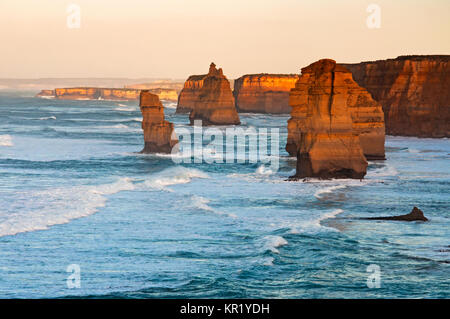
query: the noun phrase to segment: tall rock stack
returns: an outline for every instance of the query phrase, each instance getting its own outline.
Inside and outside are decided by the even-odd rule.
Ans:
[[[375,101],[367,90],[361,87],[353,80],[351,72],[342,66],[336,67],[337,73],[334,74],[336,83],[340,83],[341,94],[346,96],[339,101],[348,107],[351,115],[354,133],[358,134],[363,152],[366,158],[370,160],[380,160],[385,159],[385,132],[384,115],[381,104]],[[296,120],[297,113],[292,110],[291,118],[288,122],[288,140],[286,149],[291,156],[296,156],[300,139],[300,134],[301,128]]]
[[[392,135],[414,136],[421,137],[450,137],[450,55],[430,55],[426,56],[401,56],[394,59],[383,60],[353,64],[342,64],[353,73],[353,77],[357,83],[367,89],[382,106],[384,111],[387,134]]]
[[[347,104],[348,96],[348,70],[337,65],[335,61],[327,59],[322,59],[303,69],[300,77],[290,95],[290,104],[292,108],[291,118],[288,122],[288,126],[290,138],[295,138],[294,144],[297,154],[297,172],[295,177],[301,178],[306,177],[333,178],[362,178],[366,175],[367,162],[362,150],[358,134],[354,131],[351,111]]]
[[[141,153],[171,153],[172,147],[178,142],[174,130],[174,125],[164,119],[164,109],[157,95],[150,93],[147,89],[140,92],[140,109],[143,116],[142,125],[144,136],[145,145]]]
[[[235,80],[233,93],[234,95],[238,112],[261,113],[281,114],[286,113],[290,113],[291,109],[289,105],[289,93],[291,89],[295,87],[295,84],[298,79],[298,75],[294,74],[251,74],[249,75],[245,75],[236,80]]]
[[[200,91],[203,86],[203,81],[207,74],[202,75],[192,75],[185,81],[184,86],[180,93],[178,97],[178,102],[176,110],[176,114],[190,113],[193,109],[200,93]]]
[[[230,87],[230,83],[224,75],[222,69],[216,69],[215,63],[211,63],[208,74],[203,80],[203,84],[189,117],[192,125],[195,120],[202,120],[203,125],[225,125],[240,124],[240,120],[235,107],[234,98]]]

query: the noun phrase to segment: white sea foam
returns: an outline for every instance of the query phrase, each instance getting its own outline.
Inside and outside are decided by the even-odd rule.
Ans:
[[[386,177],[395,176],[399,175],[399,173],[394,166],[387,164],[386,163],[383,167],[372,170],[368,170],[366,177]]]
[[[314,196],[318,199],[322,199],[326,194],[330,194],[339,189],[342,189],[347,187],[347,185],[335,185],[333,186],[332,186],[321,188],[315,192]]]
[[[9,135],[0,135],[0,146],[10,147],[14,145],[12,141],[12,137]]]
[[[336,209],[332,211],[322,214],[318,217],[309,220],[305,220],[290,226],[291,227],[290,234],[308,233],[312,233],[312,234],[325,231],[337,231],[336,229],[328,227],[321,225],[321,222],[327,219],[335,218],[339,214],[343,213],[343,209]]]
[[[176,109],[177,105],[177,103],[173,102],[169,102],[167,103],[163,103],[164,107],[167,108],[172,109]]]
[[[269,250],[273,252],[274,253],[279,253],[279,251],[277,248],[288,244],[288,243],[283,237],[275,235],[268,235],[263,238],[264,240],[264,250]]]
[[[19,209],[5,212],[0,208],[0,236],[13,235],[24,232],[40,230],[44,230],[53,225],[68,223],[71,220],[87,216],[97,212],[99,208],[105,206],[108,196],[122,191],[135,189],[131,179],[127,178],[120,178],[115,183],[92,186],[79,186],[63,188],[50,189],[38,191],[28,191],[17,194],[19,196],[18,201],[23,202],[24,206]]]
[[[56,120],[56,117],[54,116],[50,116],[48,117],[42,117],[38,119],[40,120]]]
[[[274,259],[273,257],[269,257],[267,258],[266,258],[263,264],[265,266],[273,266]]]
[[[270,169],[263,165],[262,165],[257,168],[256,173],[262,175],[270,175],[274,174],[273,170]]]
[[[114,108],[114,110],[119,111],[126,111],[130,112],[133,111],[137,111],[137,108],[131,107],[117,107],[119,108]]]
[[[218,215],[225,215],[229,217],[236,218],[238,217],[234,214],[230,213],[226,213],[215,209],[208,205],[210,202],[210,200],[206,198],[197,195],[193,195],[192,198],[192,202],[194,207],[205,211],[211,212]]]
[[[148,187],[160,190],[170,191],[171,193],[172,190],[166,187],[168,186],[180,184],[185,184],[191,182],[192,179],[197,178],[209,178],[208,174],[202,171],[197,169],[187,168],[180,166],[176,166],[178,167],[169,168],[162,171],[154,175],[148,180],[143,183]]]

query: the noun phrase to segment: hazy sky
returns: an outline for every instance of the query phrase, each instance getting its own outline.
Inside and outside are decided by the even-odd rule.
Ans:
[[[25,78],[52,77],[156,77],[185,78],[189,75],[206,73],[211,60],[221,67],[229,78],[235,78],[247,73],[299,73],[301,68],[321,58],[331,58],[341,62],[357,62],[367,60],[390,58],[406,54],[450,54],[450,0],[444,0],[191,0],[0,0],[0,38],[1,42],[0,77]],[[371,13],[365,11],[371,2],[381,7],[381,28],[369,29],[365,20]],[[81,8],[81,28],[67,28],[67,6],[73,2]]]

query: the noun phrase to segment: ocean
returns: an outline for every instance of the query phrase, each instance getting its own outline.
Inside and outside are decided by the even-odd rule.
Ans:
[[[243,128],[279,128],[279,170],[272,169],[265,163],[175,163],[168,154],[144,155],[138,153],[144,146],[138,102],[92,101],[69,101],[34,98],[32,93],[24,91],[0,91],[0,298],[363,298],[450,298],[450,141],[446,139],[426,139],[386,136],[386,161],[370,161],[365,180],[324,180],[286,181],[295,172],[296,160],[285,152],[287,115],[240,114]],[[415,205],[431,220],[427,222],[409,222],[358,220],[359,217],[389,216],[409,213]],[[175,114],[176,103],[164,102],[166,118],[178,128],[188,128],[188,116]]]

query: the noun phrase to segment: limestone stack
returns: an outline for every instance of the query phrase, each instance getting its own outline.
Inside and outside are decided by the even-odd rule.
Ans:
[[[366,173],[367,163],[362,150],[358,134],[354,131],[351,111],[347,104],[348,94],[347,75],[349,71],[338,65],[332,60],[324,59],[318,61],[303,69],[300,77],[290,95],[290,104],[292,108],[291,118],[288,122],[289,134],[298,143],[297,152],[297,171],[295,177],[299,178],[308,177],[331,178],[363,178]]]
[[[203,125],[227,125],[240,124],[240,120],[235,107],[234,98],[230,87],[230,83],[224,75],[222,69],[216,69],[215,63],[211,63],[208,74],[203,79],[203,84],[195,101],[193,109],[190,114],[189,118],[192,126],[195,120],[202,120]]]
[[[353,73],[353,77],[357,83],[367,89],[372,95],[374,99],[381,103],[384,111],[387,134],[392,135],[414,136],[421,137],[450,137],[450,55],[429,55],[425,56],[401,56],[394,59],[383,60],[353,64],[342,64]]]
[[[294,87],[299,75],[294,74],[265,74],[253,74],[245,75],[236,80],[235,80],[233,93],[235,98],[236,106],[238,112],[258,113],[266,113],[277,114],[290,113],[291,109],[289,105],[289,92]]]
[[[361,87],[352,79],[352,75],[350,71],[343,67],[337,67],[338,72],[334,73],[334,86],[339,83],[342,96],[340,103],[344,103],[350,112],[352,120],[352,126],[354,131],[359,137],[361,146],[366,159],[373,160],[380,160],[385,159],[385,132],[384,115],[381,104],[375,101],[367,90]],[[291,156],[296,156],[300,139],[298,124],[295,120],[295,112],[293,118],[288,121],[288,140],[286,149]]]
[[[189,78],[185,81],[184,86],[180,93],[178,97],[178,102],[176,110],[177,114],[189,113],[192,111],[200,93],[200,91],[203,86],[203,79],[208,75],[204,74],[205,75],[195,75],[189,76]]]
[[[142,124],[142,128],[144,132],[144,138],[145,144],[144,149],[140,152],[145,153],[170,153],[174,145],[178,142],[174,130],[174,125],[164,119],[164,109],[157,95],[150,93],[147,89],[140,92],[140,109],[143,116]]]

